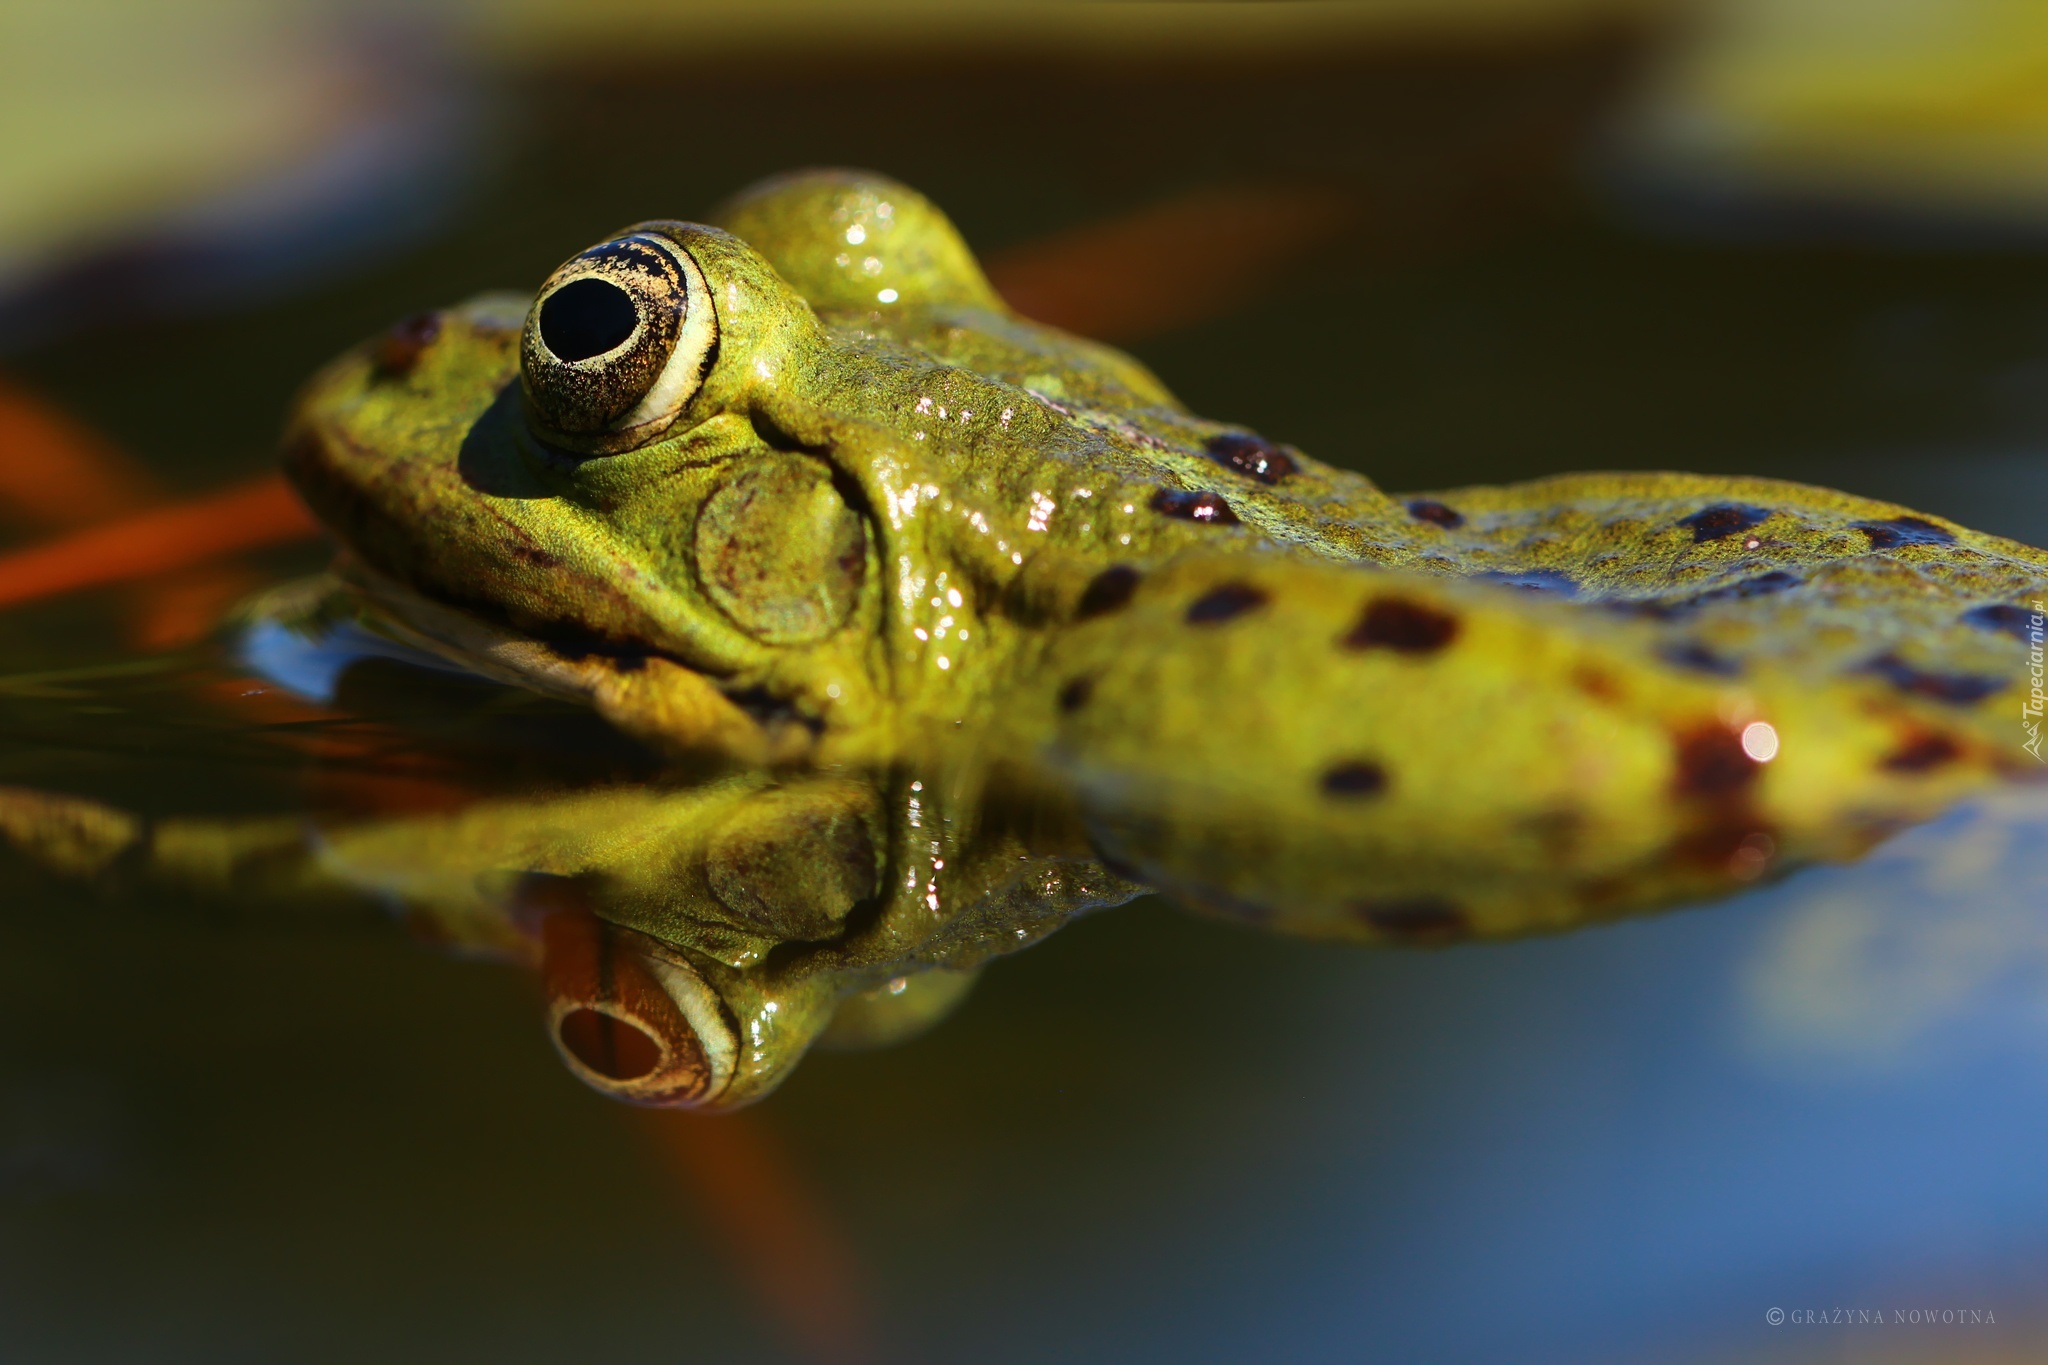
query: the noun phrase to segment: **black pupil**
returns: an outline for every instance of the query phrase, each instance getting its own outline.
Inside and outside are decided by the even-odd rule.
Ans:
[[[617,284],[595,277],[582,277],[559,288],[540,306],[539,335],[549,350],[565,362],[581,361],[614,350],[631,335],[637,323],[637,311],[630,295]]]

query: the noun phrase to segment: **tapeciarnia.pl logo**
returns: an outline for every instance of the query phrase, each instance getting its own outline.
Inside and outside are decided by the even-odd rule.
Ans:
[[[2029,694],[2023,705],[2023,725],[2029,738],[2022,747],[2039,761],[2047,762],[2042,753],[2041,720],[2044,709],[2044,667],[2044,635],[2048,635],[2048,608],[2038,599],[2030,603],[2032,613],[2027,630],[2030,683]]]

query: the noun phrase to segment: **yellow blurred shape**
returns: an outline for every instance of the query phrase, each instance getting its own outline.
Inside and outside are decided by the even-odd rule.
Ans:
[[[0,7],[0,283],[50,258],[73,259],[191,204],[291,170],[334,137],[364,98],[358,63],[342,60],[325,21],[327,8],[307,0],[181,0],[174,5],[128,0],[10,0]]]
[[[1980,212],[2033,214],[2048,208],[2048,5],[2038,0],[1722,0],[1703,11],[1694,38],[1679,50],[1642,119],[1642,143],[1652,162],[1687,175],[1772,192]]]

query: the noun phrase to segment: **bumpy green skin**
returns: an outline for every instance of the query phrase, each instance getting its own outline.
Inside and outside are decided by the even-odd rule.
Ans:
[[[734,929],[730,903],[678,895],[674,853],[560,859],[565,875],[605,872],[603,914],[700,955],[730,1000],[803,999],[806,1040],[840,999],[904,970],[973,966],[1082,910],[1158,886],[1199,907],[1297,933],[1420,943],[1557,928],[1727,890],[1813,859],[1846,857],[1975,790],[2040,771],[2024,743],[2028,611],[2048,590],[2048,555],[1883,503],[1781,482],[1659,474],[1583,475],[1402,498],[1242,430],[1191,416],[1131,358],[1009,313],[943,215],[910,189],[874,176],[811,172],[758,186],[708,226],[653,223],[701,267],[718,314],[716,360],[672,427],[636,450],[578,459],[540,440],[518,381],[522,300],[479,299],[344,356],[308,386],[287,442],[291,475],[348,549],[337,576],[365,621],[499,677],[588,698],[621,726],[672,749],[827,771],[871,824],[881,910],[848,922]],[[702,835],[705,795],[648,797],[685,845]],[[584,829],[590,819],[559,809],[473,817],[511,827]],[[759,1058],[754,1094],[795,1059],[788,1050]]]

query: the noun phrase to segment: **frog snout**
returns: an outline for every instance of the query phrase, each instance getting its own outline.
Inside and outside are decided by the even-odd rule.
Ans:
[[[581,1080],[609,1096],[650,1107],[702,1107],[714,1105],[732,1075],[738,1045],[718,997],[688,963],[647,936],[611,923],[584,910],[551,913],[541,926],[548,1031],[565,1063]]]

